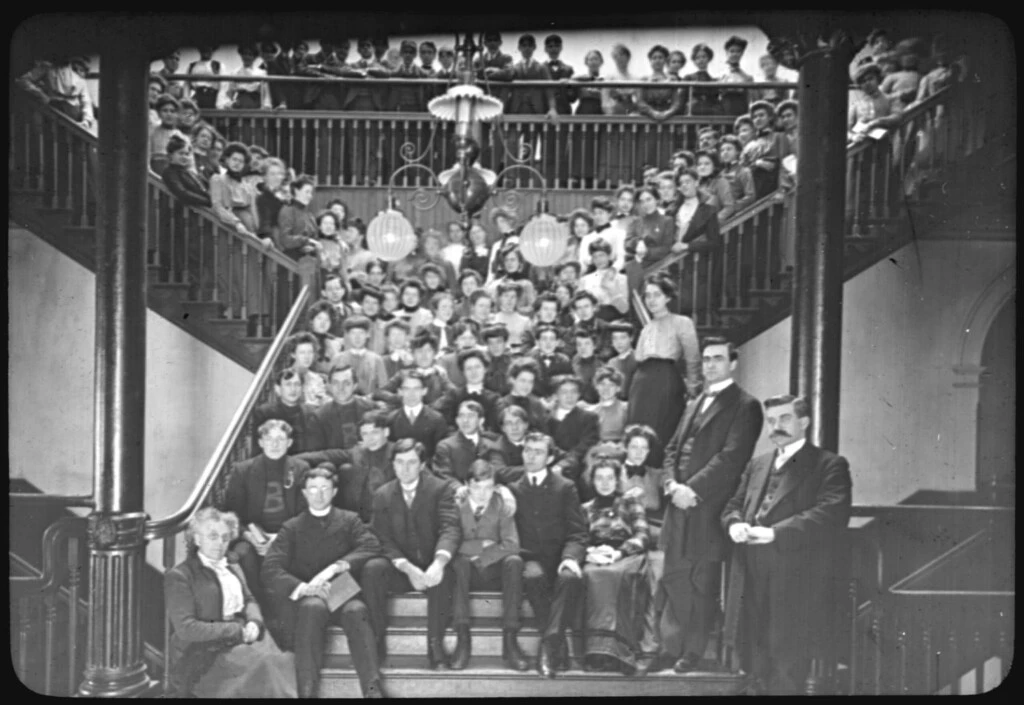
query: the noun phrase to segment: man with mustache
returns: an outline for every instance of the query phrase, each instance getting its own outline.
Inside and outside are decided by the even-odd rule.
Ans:
[[[839,541],[851,514],[852,484],[847,460],[805,440],[810,420],[807,400],[784,394],[763,402],[770,438],[777,450],[749,461],[738,486],[722,513],[721,523],[735,545],[731,561],[723,639],[739,656],[742,669],[754,676],[754,691],[791,695],[802,693],[811,659],[824,653],[832,634]]]

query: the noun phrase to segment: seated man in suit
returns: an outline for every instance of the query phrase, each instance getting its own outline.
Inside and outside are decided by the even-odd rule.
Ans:
[[[545,430],[553,439],[557,448],[561,455],[553,467],[554,471],[575,482],[580,483],[586,455],[590,448],[598,443],[600,435],[600,421],[596,414],[577,405],[580,399],[582,384],[580,379],[572,375],[562,375],[552,380],[552,386],[555,393],[556,405],[549,418]]]
[[[364,414],[375,409],[376,405],[368,399],[355,394],[357,384],[353,368],[345,365],[333,365],[328,376],[328,391],[332,400],[319,407],[313,412],[309,426],[309,437],[306,450],[343,449],[353,448],[359,440],[358,429]]]
[[[286,521],[302,512],[306,503],[299,490],[298,481],[309,466],[306,462],[286,455],[291,443],[292,429],[286,421],[271,419],[259,426],[259,445],[263,451],[261,455],[235,465],[230,473],[225,493],[223,510],[235,513],[239,518],[241,536],[232,548],[238,556],[240,566],[252,591],[259,601],[264,595],[260,578],[260,567],[274,537]]]
[[[338,492],[333,503],[340,508],[357,513],[366,524],[372,519],[372,497],[376,489],[394,478],[391,462],[391,451],[394,445],[388,441],[389,431],[389,414],[382,409],[365,412],[359,426],[361,442],[351,449],[328,449],[300,454],[295,457],[313,466],[326,462],[333,464],[338,471]]]
[[[534,394],[536,383],[541,374],[537,361],[529,358],[518,358],[513,364],[509,371],[509,377],[511,384],[511,391],[499,401],[499,411],[514,405],[526,411],[530,427],[539,430],[544,430],[547,424],[548,410],[544,402]]]
[[[520,552],[524,561],[524,589],[542,630],[543,636],[537,660],[537,669],[542,676],[553,678],[557,670],[568,670],[569,662],[565,629],[579,625],[579,607],[585,599],[581,565],[584,559],[588,533],[578,495],[573,483],[548,468],[553,459],[554,443],[550,436],[534,432],[527,435],[524,450],[525,476],[509,485],[517,503],[516,523],[520,539]]]
[[[426,593],[428,616],[428,663],[433,670],[448,667],[448,657],[443,644],[445,625],[444,619],[452,600],[453,576],[449,563],[457,552],[462,539],[461,523],[455,505],[452,485],[426,471],[426,450],[422,443],[406,437],[394,446],[393,463],[396,479],[379,488],[374,496],[372,527],[383,547],[384,558],[375,558],[367,563],[363,575],[371,621],[378,638],[378,654],[382,663],[386,657],[387,595],[417,590]]]
[[[332,579],[345,572],[366,585],[365,570],[368,561],[380,552],[380,546],[375,536],[354,513],[332,507],[332,500],[337,491],[335,474],[328,468],[318,467],[305,473],[300,482],[309,509],[285,523],[267,555],[261,573],[264,582],[279,604],[287,605],[288,633],[293,635],[299,698],[316,698],[323,658],[327,625],[332,622],[344,629],[364,697],[382,697],[375,636],[366,603],[357,596],[349,599],[331,613],[327,604]]]
[[[553,325],[541,325],[535,331],[537,348],[527,356],[537,363],[539,372],[534,387],[534,393],[541,398],[548,398],[554,391],[549,384],[552,379],[560,375],[572,374],[572,367],[570,358],[565,354],[557,351],[559,340],[559,330]],[[575,353],[574,344],[572,344],[573,355]]]
[[[497,437],[482,430],[483,408],[477,401],[465,401],[460,404],[456,420],[458,430],[440,442],[435,452],[431,466],[434,473],[440,477],[452,480],[459,484],[464,484],[470,480],[470,467],[475,460],[484,456],[487,449],[497,447]]]
[[[386,354],[383,358],[389,381],[395,378],[400,371],[411,368],[415,366],[412,354],[408,345],[408,340],[411,330],[407,321],[400,319],[395,319],[388,322],[384,327],[384,334],[386,345]]]
[[[517,635],[521,625],[520,610],[522,599],[523,562],[519,554],[519,538],[514,518],[516,507],[514,496],[504,487],[496,486],[495,468],[485,460],[479,459],[472,462],[468,486],[457,491],[456,503],[460,515],[463,539],[452,565],[455,576],[455,590],[453,608],[453,624],[458,635],[458,643],[452,658],[452,670],[461,670],[468,665],[471,653],[469,598],[471,590],[500,590],[502,594],[503,615],[502,620],[503,633],[502,658],[508,667],[517,671],[527,671],[529,663],[518,645]]]
[[[402,402],[402,406],[390,414],[390,430],[391,438],[396,441],[407,438],[411,438],[424,445],[428,458],[433,457],[437,447],[447,434],[447,425],[440,413],[424,405],[423,400],[426,393],[426,388],[422,373],[418,370],[407,370],[402,373],[403,377],[399,391]]]
[[[258,445],[260,436],[259,429],[266,420],[277,419],[287,422],[292,429],[291,438],[292,442],[288,450],[288,455],[295,455],[308,449],[310,418],[314,410],[303,403],[303,382],[301,374],[289,367],[276,373],[274,387],[275,400],[256,407],[251,418],[254,445]]]
[[[486,387],[502,396],[509,393],[510,389],[509,374],[513,360],[507,349],[509,330],[503,325],[497,324],[485,327],[481,333],[482,341],[486,347],[489,366],[484,383]]]
[[[450,349],[439,356],[437,362],[446,373],[450,382],[457,388],[465,386],[466,381],[459,363],[459,356],[463,351],[480,349],[480,326],[473,320],[459,320],[450,326],[452,344]]]
[[[764,400],[765,418],[776,451],[755,457],[745,467],[738,486],[722,512],[721,524],[735,545],[731,558],[722,641],[739,655],[742,668],[756,678],[755,690],[766,689],[769,694],[801,694],[812,658],[823,654],[834,635],[835,586],[841,540],[851,514],[852,486],[848,460],[805,440],[810,420],[808,403],[805,398],[783,395]]]
[[[498,394],[484,386],[484,382],[488,367],[488,361],[484,352],[476,347],[459,352],[458,358],[459,369],[466,382],[464,386],[448,390],[443,397],[433,404],[434,408],[443,415],[450,428],[455,426],[456,414],[463,401],[473,401],[479,403],[483,409],[483,427],[489,431],[496,431],[498,427],[497,420]]]

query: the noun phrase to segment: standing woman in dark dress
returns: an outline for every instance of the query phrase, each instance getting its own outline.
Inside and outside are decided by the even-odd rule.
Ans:
[[[572,142],[571,171],[574,181],[589,188],[597,188],[599,182],[607,180],[600,170],[601,160],[601,139],[589,138],[581,130],[576,130]],[[601,90],[587,86],[576,89],[579,99],[575,111],[575,115],[603,115]],[[572,81],[587,84],[594,84],[604,80],[600,73],[604,61],[601,52],[597,50],[590,50],[585,57],[585,62],[588,72],[575,77]]]
[[[644,88],[639,91],[636,103],[638,112],[660,124],[682,110],[682,91],[676,88]],[[671,131],[667,128],[663,127],[650,134],[645,125],[641,138],[646,142],[645,155],[645,164],[666,164],[674,146]],[[654,45],[648,54],[652,72],[650,76],[646,76],[642,80],[653,83],[673,83],[672,77],[665,70],[669,52],[667,48],[661,45]]]
[[[718,88],[692,88],[689,114],[694,116],[705,115],[716,115],[721,113]],[[716,82],[706,69],[715,54],[710,47],[705,44],[701,43],[695,46],[692,52],[691,57],[696,66],[697,70],[682,77],[682,81]]]
[[[634,355],[639,365],[630,385],[627,424],[644,424],[652,428],[659,438],[671,438],[686,407],[687,398],[696,396],[701,390],[701,355],[695,326],[690,318],[669,312],[670,301],[678,295],[672,282],[665,275],[655,274],[645,280],[643,288],[644,303],[651,316],[650,322],[642,328]],[[651,453],[650,464],[654,467],[660,467],[663,453],[660,447]]]

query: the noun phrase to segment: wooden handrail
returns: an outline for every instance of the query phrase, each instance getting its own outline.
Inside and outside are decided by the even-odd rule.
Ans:
[[[19,596],[39,595],[44,596],[53,592],[61,586],[63,577],[67,573],[68,566],[66,562],[60,560],[56,548],[60,539],[70,534],[76,529],[82,529],[86,523],[86,519],[76,516],[69,516],[60,518],[48,527],[43,534],[42,571],[38,577],[12,576],[10,580],[12,595]]]
[[[299,271],[296,261],[276,249],[267,249],[258,239],[243,235],[223,224],[210,209],[190,207],[191,211],[223,233],[254,248],[285,269],[298,273]],[[32,100],[27,92],[22,89],[25,101],[41,111],[45,111],[49,118],[59,121],[72,135],[98,149],[98,136],[65,114]],[[150,186],[163,193],[177,203],[177,200],[159,177],[151,172],[147,172],[147,178]]]
[[[302,314],[311,296],[311,290],[308,284],[303,286],[289,313],[277,334],[233,416],[189,496],[178,510],[165,518],[147,522],[144,535],[147,540],[162,539],[180,532],[209,495],[226,464],[231,450],[240,436],[261,392],[269,381],[277,361],[284,349],[287,340]]]
[[[33,493],[26,493],[16,492],[14,493],[9,493],[9,502],[13,503],[30,504],[39,504],[69,507],[83,507],[90,508],[95,505],[95,498],[91,495],[64,495]]]

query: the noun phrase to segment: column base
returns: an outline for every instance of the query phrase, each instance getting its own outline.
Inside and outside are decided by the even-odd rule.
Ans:
[[[139,697],[150,695],[152,690],[159,687],[159,683],[149,678],[146,671],[146,665],[142,663],[131,669],[119,669],[115,671],[104,669],[86,673],[83,681],[78,690],[78,697],[97,697],[116,698]]]

